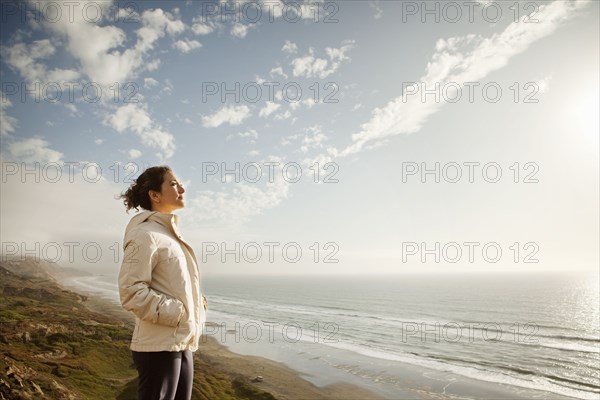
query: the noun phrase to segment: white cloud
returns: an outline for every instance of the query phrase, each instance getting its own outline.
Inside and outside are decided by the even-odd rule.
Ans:
[[[286,137],[282,138],[281,143],[284,146],[290,145],[291,143],[301,137],[301,135],[299,134],[293,134],[295,135],[290,135]]]
[[[238,227],[249,220],[252,216],[261,215],[266,210],[277,207],[282,201],[288,197],[290,183],[284,179],[281,168],[285,161],[277,157],[272,156],[267,161],[279,162],[280,166],[274,167],[273,182],[266,181],[264,186],[260,187],[256,184],[242,182],[234,184],[232,192],[228,193],[223,191],[201,191],[191,200],[189,216],[204,224],[212,222],[217,226],[227,226]],[[260,165],[266,161],[257,161]]]
[[[158,85],[159,83],[157,80],[151,77],[146,77],[148,78],[144,78],[144,87],[149,89],[154,87]]]
[[[146,69],[149,71],[154,71],[158,69],[160,65],[161,61],[158,58],[151,61],[146,64]]]
[[[302,76],[309,78],[316,76],[322,79],[326,77],[334,71],[327,71],[328,63],[327,59],[315,58],[314,56],[314,52],[311,47],[309,50],[309,54],[302,57],[295,58],[291,63],[293,67],[293,76]]]
[[[256,130],[252,129],[249,130],[245,132],[242,132],[238,133],[238,136],[245,138],[249,138],[256,139],[258,138],[258,133]]]
[[[259,115],[261,117],[267,117],[277,110],[281,107],[281,104],[276,103],[269,101],[267,101],[265,106],[260,110]]]
[[[197,23],[193,25],[192,26],[192,30],[195,34],[202,35],[207,35],[211,33],[211,32],[215,29],[210,26],[206,24],[202,23]]]
[[[333,48],[327,47],[326,52],[329,57],[333,63],[345,61],[351,59],[346,56],[346,52],[350,51],[354,46],[355,41],[351,40],[349,41],[344,41],[342,46],[339,48]],[[335,68],[337,69],[337,65]]]
[[[78,111],[77,107],[74,104],[70,103],[63,103],[64,107],[70,112],[71,116],[75,115]]]
[[[252,150],[248,152],[248,155],[252,157],[256,156],[260,154],[260,151],[256,150]]]
[[[7,64],[29,82],[53,82],[60,83],[77,79],[80,75],[77,71],[69,69],[67,70],[57,68],[50,70],[39,60],[46,59],[55,54],[56,50],[48,39],[34,41],[30,44],[20,43],[15,44],[9,47],[4,46],[0,47],[0,53]]]
[[[118,9],[118,13],[117,15],[120,21],[127,21],[125,22],[138,21],[140,18],[139,14],[134,8],[130,7],[119,7]]]
[[[164,84],[160,90],[161,93],[166,93],[170,95],[172,92],[174,88],[174,86],[171,81],[171,80],[167,78],[167,79],[164,80]]]
[[[256,25],[247,25],[236,22],[232,27],[230,31],[230,34],[235,37],[240,38],[245,38],[250,28],[251,28]]]
[[[255,80],[258,85],[261,85],[266,82],[266,80],[257,75],[255,75]]]
[[[238,125],[251,116],[250,110],[247,106],[244,105],[240,106],[225,106],[220,109],[212,115],[202,117],[202,122],[204,127],[211,128],[217,127],[225,123],[229,123],[231,125]]]
[[[192,23],[191,29],[195,34],[200,35],[207,35],[211,33],[216,29],[222,27],[218,22],[214,21],[202,16],[193,18]]]
[[[427,66],[426,71],[418,82],[426,87],[433,87],[437,82],[441,86],[450,82],[460,83],[479,81],[491,72],[504,67],[512,57],[526,50],[532,43],[552,33],[579,8],[588,3],[580,1],[572,2],[558,0],[541,6],[535,17],[540,21],[534,24],[512,23],[503,31],[488,38],[470,35],[437,40],[436,50]],[[424,102],[419,95],[411,95],[404,93],[381,108],[374,109],[370,120],[362,125],[360,132],[352,135],[353,143],[340,151],[334,148],[328,149],[329,154],[340,157],[359,152],[369,145],[376,146],[391,136],[402,134],[411,134],[421,129],[428,117],[438,111],[443,103],[437,103],[430,97]]]
[[[550,81],[552,80],[552,76],[544,76],[544,77],[537,81],[536,84],[540,94],[546,93],[549,89],[550,85]]]
[[[170,158],[174,154],[175,148],[175,140],[173,135],[167,132],[157,123],[152,120],[146,110],[136,103],[131,103],[117,109],[115,113],[106,117],[104,122],[113,128],[118,132],[122,133],[129,130],[139,137],[144,145],[162,150],[166,158]]]
[[[329,139],[324,133],[322,133],[320,126],[312,126],[307,129],[309,134],[304,136],[302,140],[302,144],[300,148],[302,152],[306,153],[313,148],[319,148],[323,147],[323,142]]]
[[[288,75],[284,73],[284,72],[281,66],[271,69],[270,74],[273,78],[275,75],[279,75],[286,79],[288,78]]]
[[[95,139],[94,142],[96,145],[99,145],[103,143],[105,141],[102,139]]]
[[[164,130],[160,126],[156,126],[146,131],[143,131],[139,136],[142,140],[143,144],[162,150],[165,158],[170,158],[174,153],[175,149],[174,136],[170,133]],[[162,154],[158,153],[156,154],[159,156]]]
[[[294,43],[288,40],[286,40],[281,50],[284,52],[291,54],[294,54],[298,52],[298,46]]]
[[[52,149],[48,147],[48,143],[45,139],[36,136],[36,137],[25,139],[8,144],[8,150],[9,152],[8,157],[13,160],[29,163],[37,162],[41,163],[56,162],[62,162],[63,153]]]
[[[308,157],[302,160],[302,166],[307,169],[313,169],[317,164],[319,169],[318,176],[326,177],[333,171],[329,170],[327,164],[333,161],[333,159],[330,155],[326,155],[321,153],[313,157]]]
[[[319,11],[318,7],[323,7],[316,3],[307,1],[303,2],[294,2],[295,7],[291,7],[281,0],[270,0],[268,1],[260,2],[263,6],[263,15],[269,15],[276,19],[283,17],[283,11],[286,10],[286,21],[290,22],[295,21],[299,18],[313,20],[319,15]],[[333,13],[331,16],[333,21]]]
[[[66,37],[68,43],[67,48],[72,55],[80,61],[82,69],[92,81],[101,84],[108,85],[112,83],[122,81],[129,77],[142,63],[141,56],[138,52],[127,50],[122,53],[111,50],[123,45],[125,38],[125,33],[120,29],[114,26],[106,26],[102,27],[86,22],[79,13],[74,13],[74,19],[72,23],[65,18],[53,23],[44,24],[52,31]]]
[[[293,68],[293,75],[308,78],[316,77],[323,79],[337,71],[343,61],[351,60],[345,54],[354,47],[354,41],[345,41],[340,48],[326,48],[326,52],[329,59],[315,57],[313,48],[309,48],[309,54],[294,59],[290,64]]]
[[[307,127],[304,134],[299,134],[299,133],[285,137],[282,141],[281,144],[285,146],[289,145],[296,141],[300,141],[300,152],[307,153],[311,149],[324,147],[324,142],[328,140],[328,137],[322,132],[322,128],[317,125]]]
[[[374,11],[373,19],[381,19],[383,15],[383,11],[381,7],[380,8],[380,4],[379,0],[369,1],[369,5]]]
[[[301,103],[307,107],[309,109],[318,104],[323,104],[322,102],[320,103],[315,102],[315,99],[313,98],[307,98],[305,99],[300,101],[300,103]]]
[[[141,132],[150,128],[152,124],[151,118],[145,110],[133,103],[131,103],[119,108],[116,113],[110,116],[107,121],[111,127],[118,131],[117,132],[122,133],[129,129],[135,132]]]
[[[17,118],[10,116],[6,113],[6,108],[12,107],[12,102],[6,97],[2,91],[0,91],[0,136],[8,135],[10,133],[14,132],[18,124]]]
[[[176,41],[173,45],[173,47],[177,49],[183,53],[188,53],[195,49],[199,48],[203,45],[198,41],[194,40],[183,39],[185,40],[180,40]]]
[[[294,102],[289,103],[291,110],[295,111],[295,110],[299,108],[303,105],[310,109],[316,105],[319,104],[324,104],[322,103],[317,103],[314,98],[306,98],[306,99]]]
[[[185,24],[174,15],[159,8],[146,10],[140,15],[143,27],[138,30],[137,35],[142,40],[135,45],[143,51],[153,47],[154,42],[159,38],[163,37],[165,33],[173,37],[181,33],[185,30]]]
[[[274,119],[277,120],[285,120],[291,117],[292,115],[290,111],[288,110],[287,109],[284,113],[280,113],[276,115],[275,115]]]
[[[140,157],[141,157],[142,153],[140,150],[134,149],[130,149],[128,153],[129,157],[131,160],[136,159]]]
[[[185,31],[185,26],[179,17],[159,9],[145,10],[139,17],[142,26],[136,30],[137,42],[123,51],[118,50],[125,44],[126,36],[125,32],[117,26],[109,25],[102,26],[86,21],[81,13],[73,12],[73,18],[62,18],[54,22],[47,21],[43,22],[43,26],[50,31],[66,39],[67,51],[81,63],[81,71],[87,75],[90,80],[103,86],[109,86],[117,82],[124,82],[131,78],[144,69],[151,70],[156,69],[160,63],[157,59],[147,62],[148,52],[154,48],[156,41],[166,35],[175,36]],[[104,15],[110,15],[111,1],[97,3]],[[59,4],[63,15],[69,15],[69,11],[66,6]]]

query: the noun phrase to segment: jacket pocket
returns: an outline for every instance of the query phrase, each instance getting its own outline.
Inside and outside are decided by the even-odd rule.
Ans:
[[[172,336],[175,337],[177,336],[177,332],[182,323],[184,322],[187,316],[187,308],[186,308],[184,303],[182,302],[181,301],[182,307],[179,318],[179,320],[177,324],[174,329]]]
[[[155,322],[159,324],[174,327],[178,324],[178,320],[180,316],[185,310],[185,306],[182,301],[176,298],[167,296],[168,295],[162,294],[163,297],[160,302],[158,306],[158,313]]]
[[[136,342],[138,341],[139,327],[140,323],[138,322],[140,321],[136,322],[132,336],[131,342]]]

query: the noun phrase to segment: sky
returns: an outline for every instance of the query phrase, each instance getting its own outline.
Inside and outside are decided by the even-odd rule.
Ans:
[[[273,1],[2,1],[0,12],[0,153],[2,168],[0,228],[3,258],[31,256],[95,273],[116,274],[119,269],[124,228],[135,212],[126,213],[119,196],[147,166],[167,164],[186,187],[186,208],[177,211],[183,236],[194,248],[204,274],[351,274],[501,272],[598,270],[599,5],[597,1],[565,0],[534,2]]]

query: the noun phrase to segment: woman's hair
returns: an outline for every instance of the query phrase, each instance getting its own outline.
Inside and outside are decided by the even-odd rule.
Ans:
[[[165,165],[158,166],[150,167],[143,172],[127,190],[125,193],[120,195],[117,199],[122,199],[128,213],[130,209],[135,208],[137,212],[139,207],[150,211],[152,210],[152,206],[148,192],[150,190],[161,192],[161,187],[164,180],[164,175],[168,172],[172,171],[170,167]]]

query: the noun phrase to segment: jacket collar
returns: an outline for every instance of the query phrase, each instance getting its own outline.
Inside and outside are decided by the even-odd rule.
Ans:
[[[126,228],[126,233],[142,223],[149,220],[156,222],[171,231],[177,236],[179,235],[178,231],[178,227],[179,219],[178,215],[165,213],[154,211],[149,211],[145,210],[133,216],[128,224]]]
[[[178,230],[179,216],[175,214],[165,213],[154,211],[149,211],[145,210],[133,216],[126,228],[126,233],[128,232],[138,225],[148,220],[156,222],[168,229],[189,249],[195,260],[196,258],[193,248],[184,240]]]
[[[175,214],[158,212],[159,211],[151,211],[146,219],[147,220],[152,220],[168,228],[173,229],[174,233],[177,233],[177,229],[179,221],[179,216]]]
[[[191,245],[184,240],[178,229],[179,217],[178,215],[174,214],[158,212],[159,211],[151,211],[146,219],[156,222],[171,230],[174,235],[186,246],[192,254],[195,260],[195,254]]]

